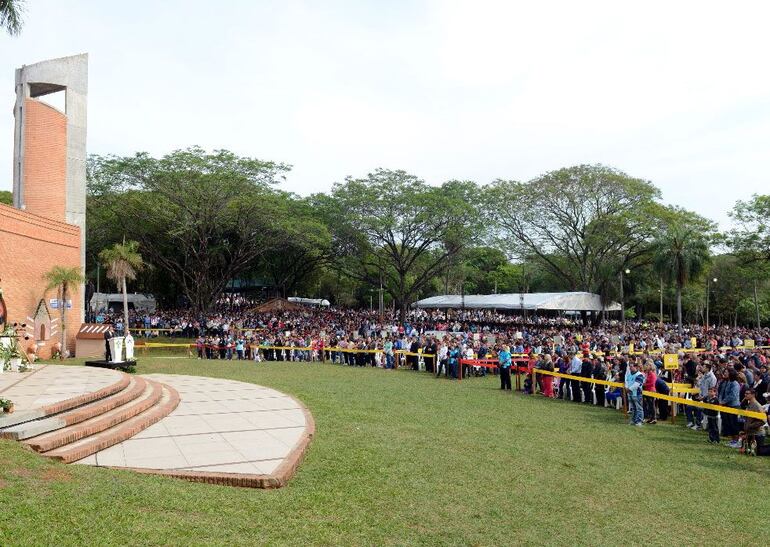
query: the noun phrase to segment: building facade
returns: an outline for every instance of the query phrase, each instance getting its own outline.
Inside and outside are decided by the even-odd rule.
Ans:
[[[67,303],[58,303],[56,291],[47,291],[43,275],[55,266],[78,267],[83,271],[85,263],[86,130],[88,59],[86,54],[26,65],[16,70],[16,89],[13,173],[13,208],[0,204],[0,287],[5,305],[7,322],[25,324],[31,342],[36,345],[40,356],[49,357],[60,336],[59,306],[66,305],[67,348],[74,353],[74,340],[84,316],[82,286],[72,290]],[[39,99],[44,95],[63,91],[65,108],[63,113]]]

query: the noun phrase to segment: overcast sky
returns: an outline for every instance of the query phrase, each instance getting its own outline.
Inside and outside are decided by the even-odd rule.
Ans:
[[[525,180],[547,171],[574,164],[602,162],[651,181],[662,189],[665,201],[685,206],[724,224],[734,201],[770,191],[770,31],[770,2],[629,2],[488,2],[314,1],[140,1],[126,2],[27,0],[26,22],[21,37],[0,36],[0,147],[0,189],[11,189],[14,93],[13,68],[45,59],[89,52],[88,152],[126,154],[144,150],[156,155],[196,144],[294,165],[284,188],[302,194],[328,189],[347,175],[362,176],[378,167],[404,169],[436,185],[452,177],[486,183],[497,178]]]

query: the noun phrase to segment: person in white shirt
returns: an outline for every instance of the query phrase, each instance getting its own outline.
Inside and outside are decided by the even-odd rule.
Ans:
[[[439,345],[438,354],[438,361],[436,369],[436,377],[440,376],[442,368],[443,368],[445,378],[448,374],[447,364],[448,356],[448,347],[443,337]]]

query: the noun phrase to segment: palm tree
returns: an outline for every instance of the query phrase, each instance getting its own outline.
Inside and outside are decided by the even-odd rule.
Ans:
[[[129,329],[127,291],[127,280],[134,280],[138,272],[142,270],[145,266],[143,259],[138,251],[139,243],[135,241],[122,242],[122,244],[118,243],[109,248],[103,250],[98,254],[107,271],[107,276],[116,283],[123,293],[124,323],[124,331],[127,336]]]
[[[0,27],[5,29],[10,35],[17,35],[20,33],[22,25],[22,17],[24,0],[0,0]]]
[[[80,267],[74,267],[70,268],[59,266],[54,266],[51,270],[44,274],[44,278],[47,282],[46,290],[57,289],[58,305],[60,316],[60,340],[61,346],[60,359],[64,358],[66,351],[66,329],[65,314],[69,295],[72,288],[81,285],[85,280],[82,274]]]
[[[655,270],[664,278],[670,282],[673,280],[676,284],[677,315],[678,329],[682,331],[682,289],[691,279],[698,276],[704,269],[710,260],[709,245],[704,236],[694,228],[688,228],[681,226],[674,226],[656,240],[653,245]]]

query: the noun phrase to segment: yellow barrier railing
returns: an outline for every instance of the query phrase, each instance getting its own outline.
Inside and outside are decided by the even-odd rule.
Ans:
[[[648,397],[669,401],[676,404],[680,404],[713,410],[725,413],[765,420],[768,417],[763,413],[710,404],[699,401],[653,392],[643,391],[642,394]],[[536,374],[543,374],[587,383],[605,385],[612,387],[619,387],[625,389],[625,384],[623,383],[576,376],[557,372],[537,369],[533,369],[532,373],[533,377],[533,385],[536,385],[535,378]]]

